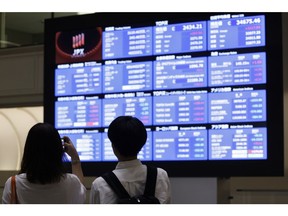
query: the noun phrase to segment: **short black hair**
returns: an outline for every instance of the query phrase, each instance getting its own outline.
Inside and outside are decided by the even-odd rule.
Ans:
[[[113,145],[118,151],[121,155],[126,156],[126,157],[137,156],[137,155],[145,144],[147,139],[147,132],[144,125],[138,118],[130,116],[119,116],[110,123],[108,130],[108,137]]]

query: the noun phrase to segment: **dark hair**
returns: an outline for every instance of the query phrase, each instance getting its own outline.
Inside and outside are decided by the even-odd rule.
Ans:
[[[32,183],[40,183],[42,184],[59,182],[64,172],[64,165],[63,161],[64,157],[64,153],[62,144],[60,136],[57,130],[51,125],[47,123],[36,123],[29,131],[26,140],[24,150],[21,166],[20,173],[26,173],[28,181]]]
[[[133,156],[137,156],[137,155],[146,142],[147,138],[147,132],[145,128],[143,123],[138,119],[136,117],[128,116],[119,116],[110,123],[108,130],[108,137],[113,145],[119,152],[122,155],[128,157]]]

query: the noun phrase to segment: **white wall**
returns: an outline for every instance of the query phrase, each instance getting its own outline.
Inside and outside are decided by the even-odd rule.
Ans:
[[[24,107],[20,108],[12,108],[0,109],[0,138],[1,136],[0,143],[0,171],[9,170],[19,170],[25,142],[27,134],[29,130],[35,123],[43,121],[43,107]]]
[[[174,178],[170,178],[172,191],[172,203],[175,204],[215,204],[218,202],[217,199],[217,178],[180,178],[172,177]]]

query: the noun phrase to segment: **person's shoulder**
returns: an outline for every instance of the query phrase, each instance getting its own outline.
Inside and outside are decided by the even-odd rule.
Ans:
[[[158,176],[163,176],[164,178],[168,178],[168,174],[167,171],[160,167],[157,167]]]
[[[15,175],[17,181],[18,179],[21,180],[27,180],[27,177],[26,173],[22,173]]]
[[[18,185],[19,183],[19,181],[23,181],[22,178],[19,178],[20,175],[14,174],[16,175],[13,175],[8,178],[7,179],[5,183],[5,187],[9,187],[10,188],[12,180],[12,177],[15,176],[15,181]]]
[[[95,185],[103,184],[103,182],[105,182],[104,178],[101,176],[96,177],[93,181],[92,184]]]
[[[107,188],[108,184],[104,179],[102,176],[97,176],[92,182],[91,186],[91,190],[95,191],[99,190],[103,190],[100,188]]]
[[[158,172],[167,173],[166,170],[162,169],[164,168],[158,167],[157,166],[157,170]]]
[[[8,185],[9,184],[10,186],[11,182],[12,176],[11,176],[6,180],[5,185]]]
[[[64,176],[63,180],[62,180],[65,185],[73,187],[78,188],[80,187],[85,188],[85,186],[75,174],[68,173],[67,172]]]
[[[66,173],[64,176],[65,181],[76,182],[80,182],[79,178],[74,174],[70,173]]]
[[[12,181],[12,177],[15,176],[15,181],[17,182],[21,181],[26,180],[26,173],[21,173],[23,174],[16,174],[9,177],[6,181],[6,183],[10,183]]]

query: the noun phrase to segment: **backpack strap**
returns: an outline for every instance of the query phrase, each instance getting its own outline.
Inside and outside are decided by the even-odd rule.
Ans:
[[[131,198],[130,196],[121,183],[117,177],[113,172],[108,172],[104,174],[103,173],[102,177],[108,184],[117,195],[119,199],[127,198]],[[145,186],[144,195],[153,196],[155,195],[155,191],[157,175],[157,168],[155,167],[146,165],[147,167],[146,185]]]
[[[146,183],[144,193],[144,195],[153,196],[155,195],[156,182],[157,178],[157,167],[146,165],[147,167],[147,172]]]
[[[102,177],[108,184],[116,194],[117,194],[118,198],[122,199],[126,198],[130,198],[130,196],[121,183],[115,174],[111,171],[112,172],[108,172],[102,175]]]

